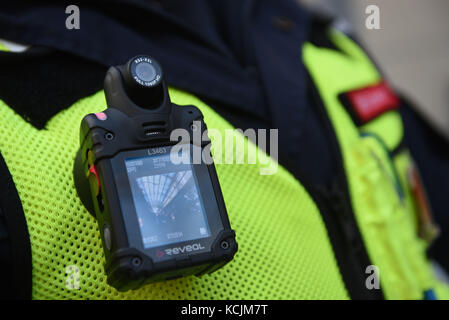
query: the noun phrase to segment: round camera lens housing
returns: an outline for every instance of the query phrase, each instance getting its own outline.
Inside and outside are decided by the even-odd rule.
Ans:
[[[157,108],[163,104],[164,98],[163,71],[158,62],[149,56],[143,55],[139,55],[130,60],[126,65],[120,69],[124,82],[125,91],[130,100],[134,102],[136,106],[145,109],[153,109]]]
[[[161,83],[162,79],[162,70],[158,63],[150,57],[146,56],[138,56],[132,60],[129,64],[129,72],[133,80],[139,85],[148,88],[156,87]]]

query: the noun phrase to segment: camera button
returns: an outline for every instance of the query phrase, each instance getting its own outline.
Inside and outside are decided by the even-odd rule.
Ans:
[[[102,112],[98,112],[100,113],[95,113],[95,117],[96,116],[98,120],[104,121],[107,120],[107,116],[106,113]]]
[[[108,226],[106,225],[105,225],[103,234],[105,246],[108,251],[112,250],[111,249],[112,243],[111,236],[111,232]]]

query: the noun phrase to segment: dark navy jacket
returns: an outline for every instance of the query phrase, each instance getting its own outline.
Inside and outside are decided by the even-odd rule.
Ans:
[[[40,130],[48,119],[77,100],[102,88],[103,77],[108,66],[122,64],[136,54],[150,54],[162,64],[169,84],[197,95],[238,128],[279,128],[279,162],[292,172],[308,190],[320,205],[320,211],[328,212],[337,198],[348,203],[347,187],[336,157],[340,156],[333,137],[329,134],[319,106],[312,97],[314,89],[301,60],[301,45],[308,40],[317,45],[334,48],[324,35],[329,21],[300,8],[294,0],[170,0],[158,1],[115,0],[111,1],[77,1],[81,15],[80,30],[66,30],[66,5],[61,1],[44,1],[40,3],[24,1],[4,2],[0,3],[0,38],[34,46],[25,53],[0,53],[0,98]],[[449,143],[436,132],[404,101],[401,111],[404,120],[406,133],[405,140],[420,168],[438,221],[449,234],[449,216],[446,204],[446,195],[449,188]],[[352,297],[367,297],[368,293],[351,285],[354,270],[346,249],[339,246],[340,237],[330,237],[348,290]],[[445,247],[449,242],[449,236],[444,233],[434,248],[435,258],[449,270],[449,260]],[[1,224],[7,198],[0,195],[0,239],[6,243],[13,232]],[[323,218],[331,234],[333,229],[332,212]],[[1,175],[10,176],[0,156]],[[10,248],[4,245],[2,260],[7,261]],[[6,274],[12,263],[1,265]],[[365,251],[361,260],[368,259]]]

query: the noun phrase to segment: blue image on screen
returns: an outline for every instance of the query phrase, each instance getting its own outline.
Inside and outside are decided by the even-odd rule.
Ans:
[[[144,248],[149,248],[203,238],[210,236],[210,231],[208,226],[203,204],[191,164],[172,164],[169,154],[159,154],[145,157],[126,159],[125,161],[133,199],[141,232]]]

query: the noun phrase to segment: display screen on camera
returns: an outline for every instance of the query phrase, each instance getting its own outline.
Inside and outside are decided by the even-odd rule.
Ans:
[[[198,190],[197,181],[191,164],[173,164],[170,160],[170,154],[166,153],[137,158],[130,158],[125,160],[131,191],[142,237],[144,248],[148,248],[208,237],[210,233],[205,213],[203,201]]]

